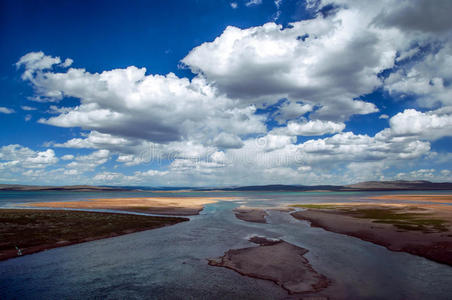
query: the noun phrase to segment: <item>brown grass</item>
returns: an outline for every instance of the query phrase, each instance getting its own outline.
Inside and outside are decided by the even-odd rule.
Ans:
[[[142,216],[138,215],[58,210],[18,209],[0,209],[0,260],[18,256],[17,255],[16,245],[21,250],[22,254],[28,254],[47,249],[93,240],[114,236],[171,225],[188,220],[187,218]]]

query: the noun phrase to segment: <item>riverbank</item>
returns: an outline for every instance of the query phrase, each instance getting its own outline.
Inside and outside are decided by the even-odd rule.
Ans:
[[[62,210],[14,209],[0,209],[0,260],[4,260],[53,248],[127,234],[172,225],[189,220],[188,218],[172,217],[160,217],[124,214],[89,212]]]
[[[294,218],[310,221],[312,227],[320,227],[326,230],[359,238],[385,247],[393,251],[400,251],[424,257],[431,260],[452,266],[452,206],[446,205],[422,204],[412,204],[366,203],[327,203],[323,204],[306,204],[294,205],[294,207],[304,208],[307,210],[291,213]]]

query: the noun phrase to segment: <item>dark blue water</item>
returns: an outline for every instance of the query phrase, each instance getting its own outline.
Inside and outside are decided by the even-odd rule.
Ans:
[[[230,194],[244,199],[207,205],[204,211],[187,222],[168,227],[54,249],[35,254],[0,262],[0,299],[92,299],[96,298],[127,299],[282,299],[291,296],[272,282],[244,277],[231,270],[209,266],[206,259],[220,256],[229,249],[253,246],[246,238],[256,234],[274,238],[280,238],[309,250],[306,256],[315,269],[332,280],[332,285],[319,294],[333,298],[364,299],[449,299],[452,294],[452,268],[409,254],[389,251],[385,248],[354,238],[311,227],[305,222],[296,220],[286,213],[271,211],[268,220],[270,224],[248,223],[235,218],[232,209],[238,205],[263,206],[291,203],[310,203],[333,201],[357,201],[375,193],[254,193],[247,192]],[[111,193],[25,192],[15,193],[0,193],[2,207],[29,201],[75,200],[100,197],[123,197],[150,195],[168,196],[161,193]],[[179,197],[194,196],[190,193],[181,193]],[[214,195],[209,193],[201,193],[207,196]]]

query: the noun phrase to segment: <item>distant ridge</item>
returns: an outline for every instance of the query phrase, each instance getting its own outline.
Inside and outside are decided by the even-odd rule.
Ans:
[[[322,190],[335,191],[340,190],[343,186],[323,185],[310,186],[298,185],[257,185],[253,186],[246,186],[226,188],[218,189],[225,191],[292,191],[294,192],[299,191],[303,191]]]
[[[437,183],[423,180],[413,181],[398,180],[394,181],[371,181],[361,182],[353,184],[341,186],[329,185],[315,185],[311,186],[301,185],[285,185],[281,184],[242,186],[221,188],[204,188],[182,187],[154,187],[132,186],[101,186],[81,185],[59,186],[40,186],[26,185],[0,184],[0,191],[82,191],[163,191],[181,191],[185,190],[198,191],[264,191],[284,192],[329,191],[387,191],[432,190],[452,190],[452,183],[448,182]]]
[[[448,182],[436,183],[428,181],[422,180],[414,181],[396,180],[398,181],[369,181],[348,185],[343,187],[343,189],[358,190],[364,190],[368,191],[375,190],[375,191],[382,190],[452,190],[452,183]]]
[[[386,191],[419,190],[452,190],[452,183],[446,182],[440,183],[436,183],[428,181],[411,181],[397,180],[395,181],[372,181],[362,182],[354,184],[341,186],[329,185],[317,185],[313,186],[295,185],[263,185],[247,186],[224,188],[218,189],[225,191],[288,191],[297,192],[322,190],[323,191]]]

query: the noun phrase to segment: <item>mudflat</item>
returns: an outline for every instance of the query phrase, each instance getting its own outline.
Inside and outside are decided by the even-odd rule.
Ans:
[[[209,259],[209,265],[229,268],[243,275],[255,278],[269,280],[274,282],[292,294],[299,293],[311,293],[318,292],[329,285],[329,280],[324,276],[314,270],[307,259],[303,256],[308,250],[294,245],[281,240],[274,240],[256,236],[249,239],[260,246],[237,249],[233,249],[225,252],[224,256],[214,259]]]
[[[363,203],[326,203],[324,204],[307,204],[293,205],[297,207],[305,208],[307,210],[291,213],[294,218],[310,221],[312,227],[320,227],[330,231],[355,237],[384,246],[390,250],[406,252],[452,266],[452,206],[435,204],[413,204]]]
[[[281,207],[275,206],[277,207],[253,207],[241,206],[234,209],[233,211],[236,217],[241,220],[248,222],[261,223],[268,223],[267,220],[268,212],[271,211],[290,212],[294,210],[293,208],[281,206]]]
[[[48,249],[89,241],[121,235],[175,224],[189,220],[188,218],[172,217],[160,217],[123,214],[57,210],[19,209],[0,209],[0,260],[3,260]]]
[[[178,215],[182,216],[197,215],[203,209],[205,204],[209,204],[214,203],[220,200],[234,200],[238,198],[236,197],[167,197],[135,197],[131,198],[109,198],[89,199],[85,201],[51,202],[26,203],[24,206],[54,208],[66,208],[89,209],[105,209],[126,211],[133,212],[150,213],[166,215]]]
[[[267,223],[266,218],[268,214],[265,210],[265,209],[260,208],[242,207],[238,207],[233,210],[234,213],[237,218],[244,221],[258,223]]]

